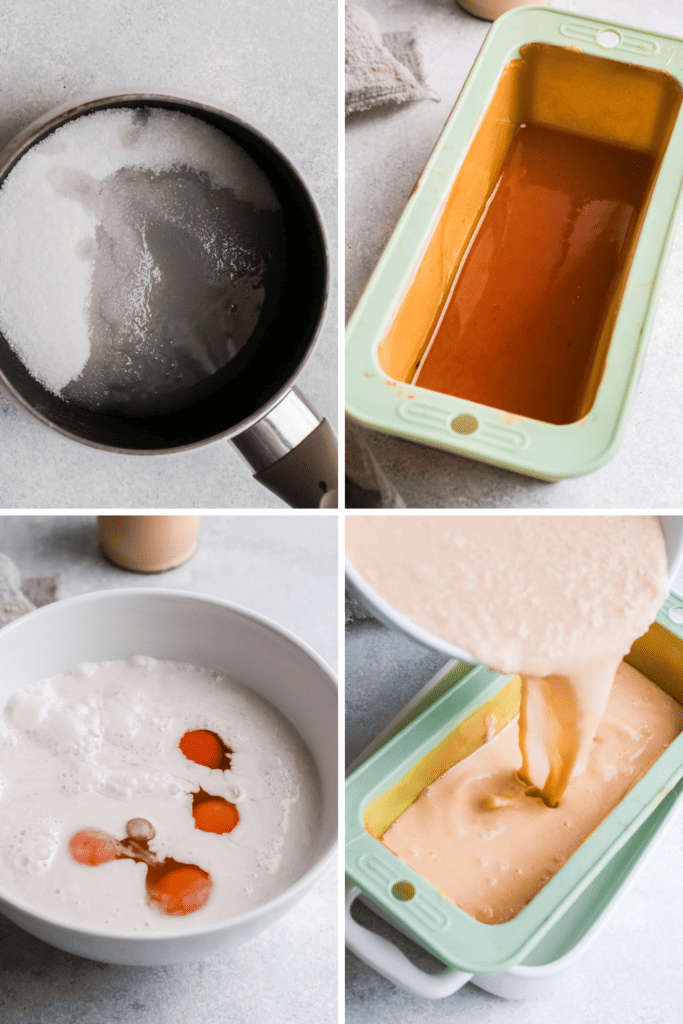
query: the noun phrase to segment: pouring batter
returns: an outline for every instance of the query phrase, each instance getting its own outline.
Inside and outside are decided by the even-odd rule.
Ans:
[[[462,908],[484,923],[502,923],[517,915],[641,777],[683,728],[683,707],[621,659],[652,622],[666,594],[666,557],[661,529],[655,517],[394,517],[352,517],[347,520],[347,554],[366,580],[397,609],[418,624],[502,672],[523,672],[519,729],[512,723],[471,755],[438,777],[382,836],[382,843]]]
[[[501,923],[515,917],[557,871],[644,774],[683,728],[683,706],[633,668],[622,662],[617,673],[607,707],[581,774],[573,779],[563,797],[561,807],[550,809],[541,800],[529,798],[528,789],[518,778],[521,761],[516,724],[512,721],[491,740],[437,778],[382,836],[383,844],[472,916],[487,924]]]
[[[506,673],[519,673],[524,677],[520,719],[521,779],[550,806],[559,804],[572,776],[581,772],[604,711],[618,666],[635,640],[647,630],[666,596],[666,552],[657,518],[632,516],[401,516],[385,517],[349,517],[346,524],[347,556],[364,577],[395,609],[434,634],[470,652],[475,660]]]

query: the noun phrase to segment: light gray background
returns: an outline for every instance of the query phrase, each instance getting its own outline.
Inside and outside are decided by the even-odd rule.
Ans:
[[[613,460],[597,472],[586,477],[549,484],[372,431],[362,431],[378,461],[410,507],[515,508],[538,507],[579,508],[677,508],[682,504],[683,483],[679,453],[683,448],[683,312],[680,299],[683,283],[683,229],[680,225],[674,241],[643,370],[621,448]],[[377,20],[382,31],[396,31],[418,26],[428,84],[442,97],[440,102],[424,101],[352,116],[346,123],[346,293],[347,315],[352,313],[444,125],[490,25],[463,12],[453,0],[362,0],[362,4]],[[549,6],[683,36],[683,5],[677,0],[555,0]]]
[[[287,916],[247,943],[198,963],[158,968],[136,968],[100,964],[61,952],[32,937],[0,915],[0,1020],[6,1024],[266,1024],[336,1024],[338,971],[337,928],[338,873],[335,865],[326,870],[310,892]],[[335,516],[220,516],[203,518],[198,552],[187,564],[161,575],[137,575],[120,570],[106,562],[98,552],[94,517],[0,517],[0,549],[16,562],[24,577],[59,575],[61,598],[100,589],[127,587],[172,587],[237,601],[277,621],[308,643],[334,668],[337,654],[337,523]]]
[[[416,998],[395,987],[347,951],[346,978],[346,1024],[416,1024],[420,1022],[466,1022],[470,1024],[675,1024],[683,1019],[683,989],[680,960],[683,943],[683,817],[680,813],[671,829],[588,952],[567,971],[556,976],[552,986],[544,996],[525,1002],[507,1001],[470,985],[444,1000],[433,1001]],[[349,765],[445,663],[446,659],[372,620],[351,623],[346,630],[346,761]],[[381,921],[376,930],[400,944],[405,940]],[[379,920],[360,904],[357,917],[366,925]],[[438,965],[426,952],[418,961],[428,971]],[[683,569],[672,583],[673,589],[683,594]]]
[[[224,107],[261,129],[296,164],[317,200],[325,222],[332,261],[332,288],[324,325],[315,350],[297,382],[318,411],[335,425],[338,399],[336,297],[337,145],[337,5],[335,0],[113,0],[99,3],[94,0],[5,0],[0,6],[0,147],[38,116],[64,102],[93,91],[145,88],[190,91]],[[55,434],[0,396],[0,508],[215,508],[282,507],[283,502],[252,480],[250,471],[230,444],[222,441],[185,453],[144,458],[96,451]]]

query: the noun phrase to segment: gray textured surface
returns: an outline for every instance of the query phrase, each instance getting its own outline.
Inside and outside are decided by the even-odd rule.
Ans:
[[[680,813],[676,822],[587,954],[564,973],[557,975],[545,995],[521,1004],[496,997],[469,984],[445,1000],[431,1001],[413,997],[392,985],[350,953],[346,954],[346,1024],[416,1024],[423,1021],[465,1021],[469,1024],[676,1024],[683,1018],[683,989],[678,956],[683,945],[683,817]],[[443,665],[445,660],[371,619],[346,626],[346,761],[348,765]],[[438,966],[424,951],[415,957],[415,947],[360,905],[356,917],[412,954],[418,965],[429,972]],[[674,581],[673,588],[683,593],[683,570]]]
[[[60,103],[92,91],[144,88],[190,91],[225,107],[264,131],[295,163],[314,194],[325,221],[332,260],[332,281],[336,282],[337,164],[337,5],[332,0],[206,0],[202,4],[171,0],[108,0],[104,5],[91,0],[6,0],[0,6],[0,147],[38,116]],[[0,397],[0,508],[167,508],[282,507],[280,500],[252,480],[250,472],[231,445],[221,441],[187,453],[145,458],[94,451],[51,432]],[[297,382],[321,415],[337,424],[337,351],[336,294],[333,286],[323,328],[316,348]]]
[[[683,418],[680,414],[683,353],[680,342],[683,325],[680,297],[683,274],[683,225],[679,225],[663,284],[648,351],[622,445],[614,459],[595,474],[552,485],[372,431],[363,431],[373,453],[409,507],[679,508],[683,489],[680,461],[674,454],[683,447]],[[385,32],[419,25],[427,84],[442,96],[440,104],[428,101],[354,116],[346,122],[346,314],[351,315],[449,114],[490,25],[466,14],[451,0],[366,0],[365,5]],[[683,36],[683,6],[676,0],[556,0],[550,6]]]
[[[4,1024],[196,1024],[238,1024],[265,1021],[281,1024],[334,1024],[337,1020],[337,870],[331,867],[292,912],[248,943],[202,962],[163,968],[131,968],[98,964],[52,949],[0,916],[0,1021]],[[294,631],[334,667],[337,653],[337,521],[333,516],[220,516],[203,518],[198,553],[187,564],[165,574],[140,576],[115,568],[99,556],[93,517],[0,517],[0,548],[16,562],[25,577],[58,575],[61,598],[93,590],[135,586],[171,587],[223,597],[259,611]]]

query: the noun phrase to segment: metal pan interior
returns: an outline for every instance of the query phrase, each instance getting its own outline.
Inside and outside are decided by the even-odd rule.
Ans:
[[[177,451],[236,434],[255,422],[287,392],[312,348],[324,311],[328,282],[327,250],[322,225],[310,194],[291,164],[264,136],[232,115],[198,102],[174,97],[148,94],[127,94],[86,101],[43,121],[20,148],[10,144],[10,154],[0,172],[1,183],[26,150],[66,123],[92,111],[113,108],[159,107],[183,112],[211,124],[239,144],[266,175],[280,202],[282,221],[283,254],[266,270],[268,298],[250,339],[231,361],[204,380],[173,392],[172,399],[152,413],[123,414],[93,412],[52,393],[32,377],[0,332],[0,385],[19,404],[53,429],[94,447],[143,454]]]

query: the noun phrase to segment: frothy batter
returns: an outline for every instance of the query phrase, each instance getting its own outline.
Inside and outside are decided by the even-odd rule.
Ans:
[[[72,673],[39,682],[14,694],[0,719],[0,861],[3,886],[38,909],[79,924],[102,926],[116,933],[176,931],[222,920],[254,908],[279,894],[303,874],[309,864],[317,829],[319,802],[317,775],[309,754],[289,723],[267,701],[221,674],[197,667],[139,656],[127,661],[79,665]],[[145,899],[148,865],[163,862],[197,867],[209,875],[213,887],[207,903],[186,916],[164,916]],[[73,836],[85,837],[86,843],[108,836],[126,856],[115,859],[74,859]],[[143,821],[152,837],[143,849],[122,850],[134,824]],[[195,763],[191,740],[203,750],[213,743],[217,756]],[[229,833],[214,817],[225,807],[234,808]]]
[[[571,777],[582,773],[618,667],[634,641],[648,629],[666,596],[666,556],[661,530],[655,516],[400,516],[349,517],[346,524],[347,556],[367,581],[394,607],[418,625],[470,652],[475,659],[503,672],[519,672],[524,677],[520,720],[521,778],[551,806],[559,804]]]

